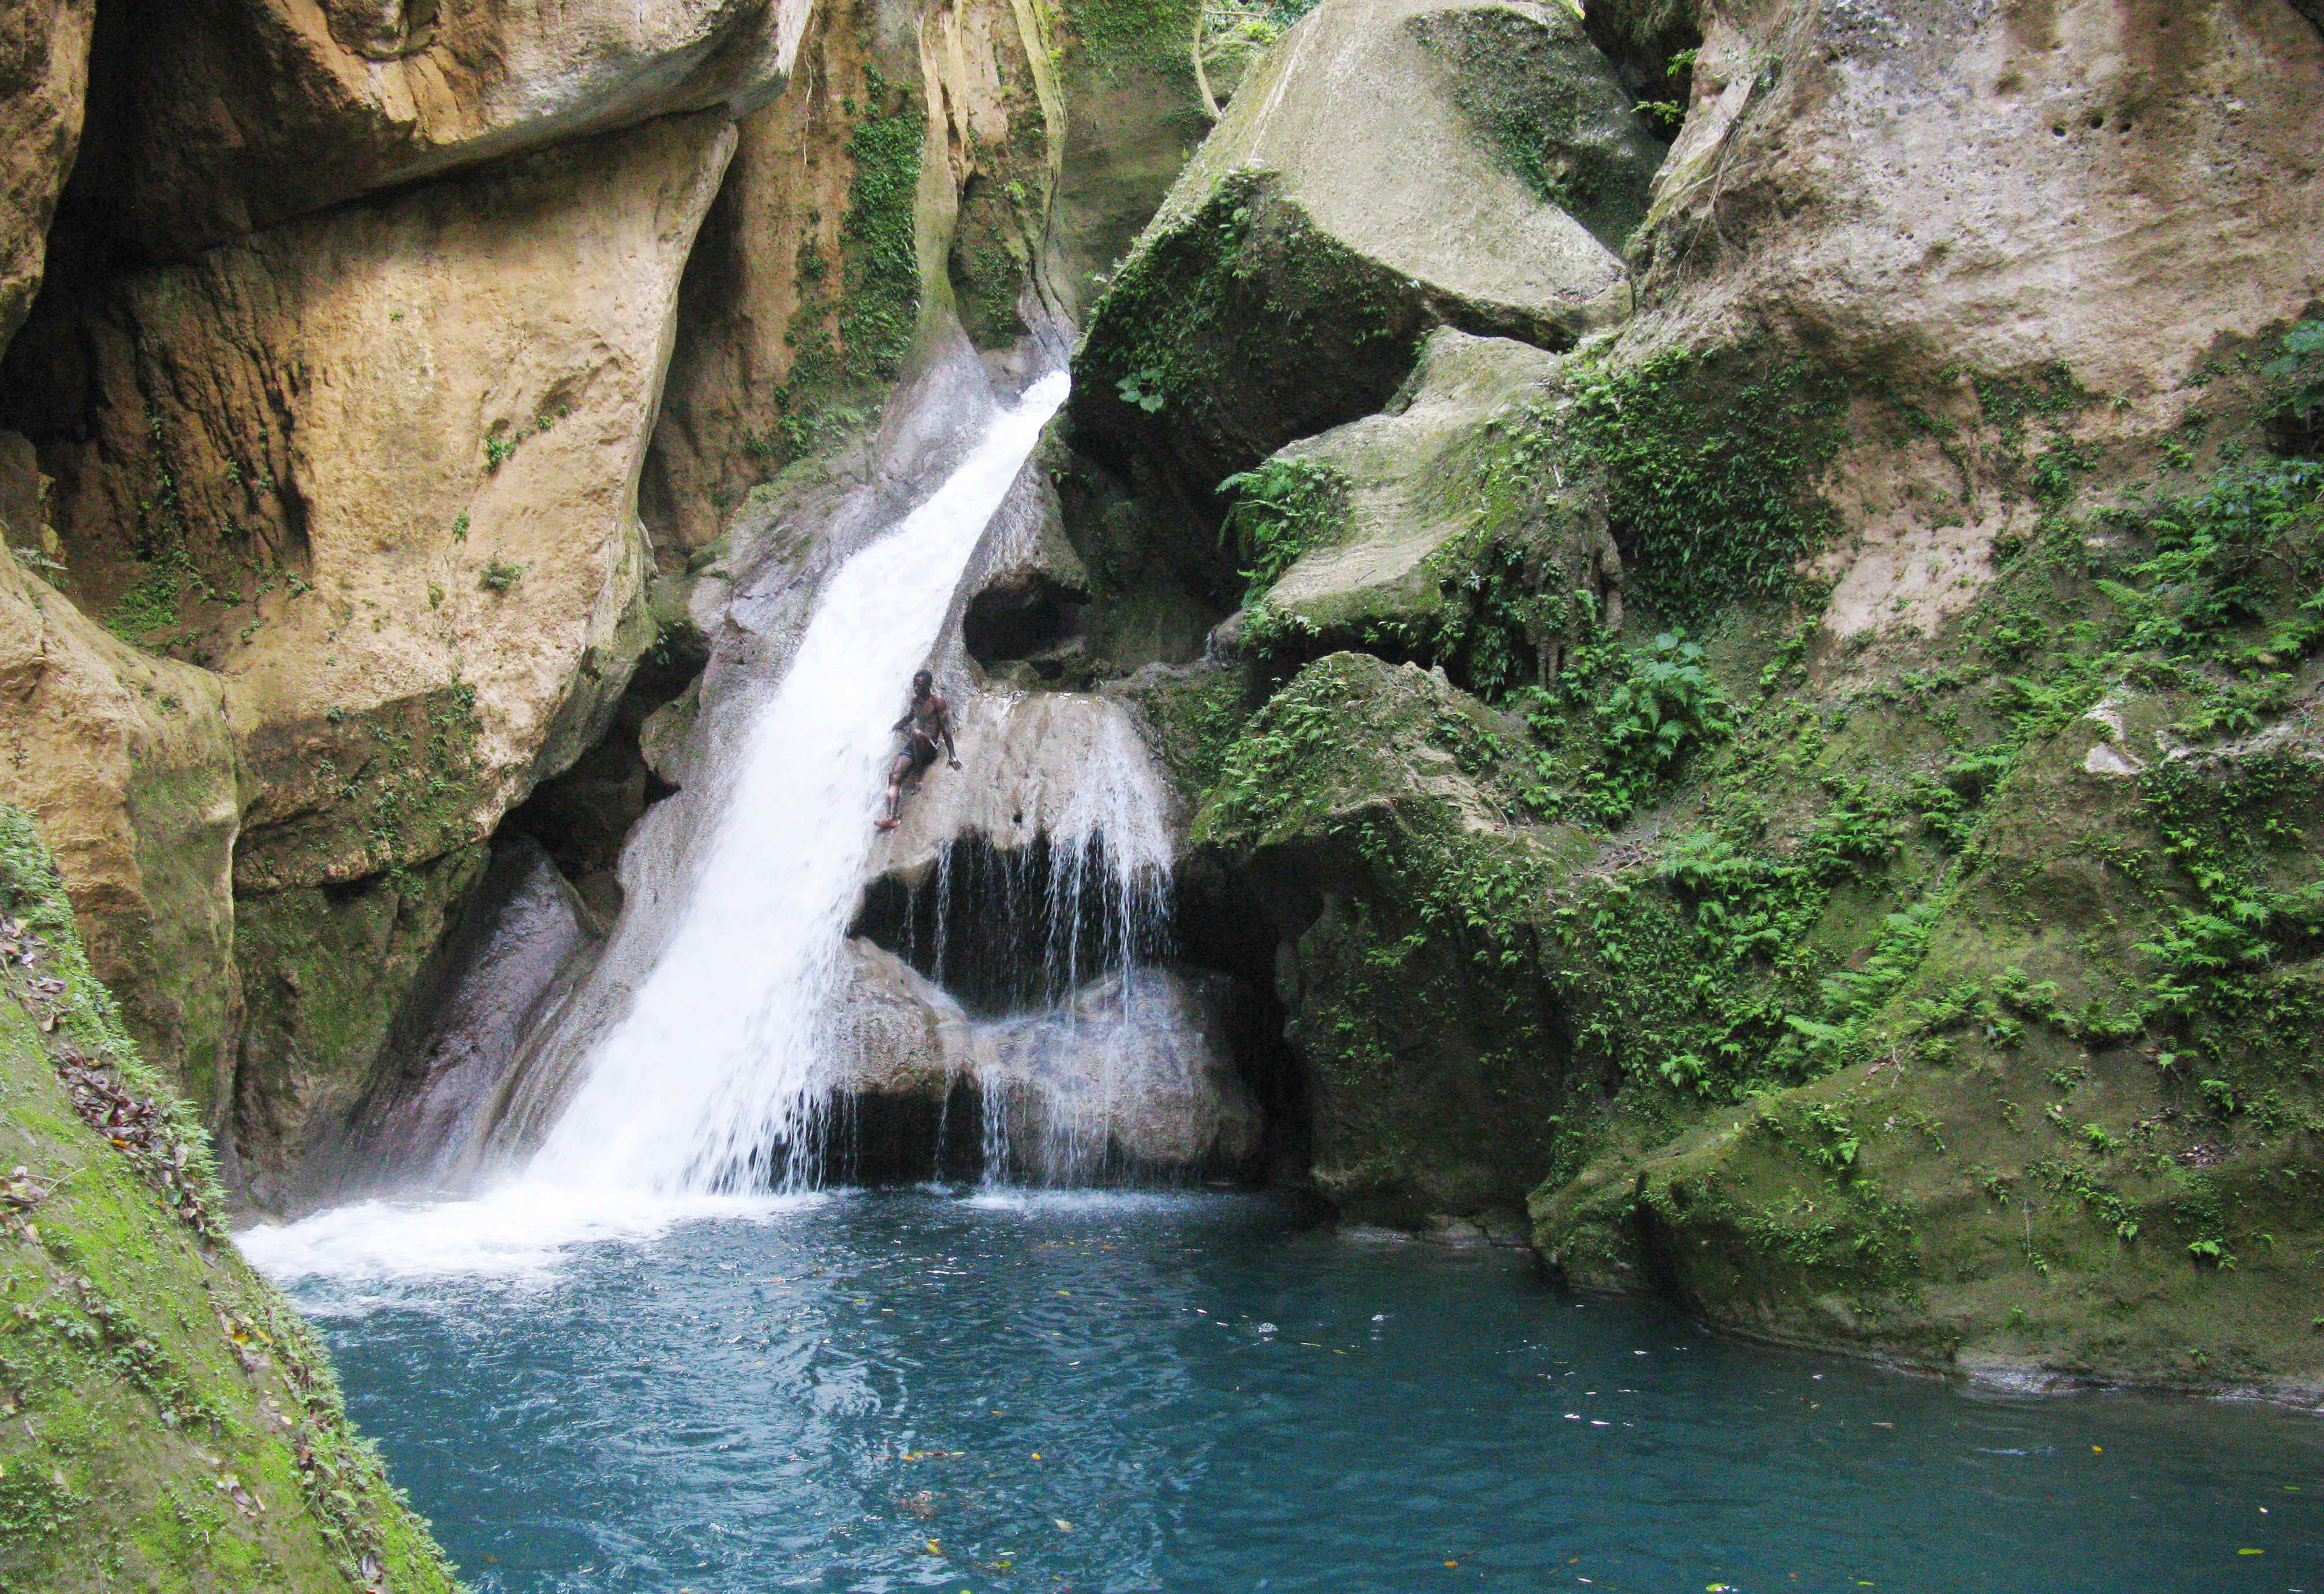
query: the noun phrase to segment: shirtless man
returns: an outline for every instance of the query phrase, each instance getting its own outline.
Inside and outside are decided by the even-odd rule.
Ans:
[[[946,701],[934,691],[932,674],[924,669],[913,677],[911,706],[891,729],[905,735],[907,741],[891,765],[885,797],[886,813],[874,823],[883,832],[896,827],[901,794],[908,781],[916,791],[920,775],[936,761],[939,738],[951,769],[960,769]]]

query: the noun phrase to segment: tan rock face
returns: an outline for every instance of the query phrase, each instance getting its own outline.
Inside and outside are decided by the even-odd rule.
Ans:
[[[95,0],[9,0],[0,6],[0,349],[20,326],[42,280],[48,227],[79,143]]]
[[[2040,518],[2025,476],[2028,456],[2065,438],[2102,479],[2150,459],[2171,429],[2236,402],[2212,382],[2324,293],[2324,36],[2281,0],[2071,0],[2012,8],[1929,0],[1834,9],[1802,3],[1749,5],[1706,4],[1690,115],[1664,169],[1637,250],[1642,313],[1628,333],[1632,348],[1731,341],[1779,347],[1865,386],[1843,449],[1818,485],[1841,537],[1813,563],[1813,574],[1838,580],[1824,624],[1835,640],[1923,635],[1966,609],[1994,579],[1993,547]],[[2065,402],[2052,437],[2020,447],[2023,421],[1989,386],[2031,383]],[[1882,394],[1904,391],[1948,432],[1944,440],[1876,421]]]
[[[1282,198],[1348,248],[1416,281],[1475,320],[1550,337],[1616,321],[1630,309],[1622,263],[1519,167],[1525,153],[1508,146],[1497,116],[1508,89],[1491,77],[1493,35],[1530,42],[1556,39],[1571,126],[1557,130],[1557,147],[1602,149],[1610,183],[1643,184],[1659,153],[1637,129],[1607,66],[1562,7],[1433,0],[1328,1],[1256,67],[1157,217],[1148,237],[1185,223],[1230,171],[1277,173]],[[1553,130],[1527,130],[1545,147]]]
[[[100,76],[112,86],[90,143],[87,216],[153,258],[173,258],[370,191],[500,156],[572,141],[672,113],[718,107],[729,115],[764,102],[783,87],[813,0],[568,0],[556,5],[475,0],[135,0],[109,10],[97,43]]]
[[[88,354],[57,360],[48,413],[35,418],[75,598],[120,631],[217,670],[251,706],[248,826],[236,860],[239,883],[254,890],[353,878],[475,838],[531,779],[578,755],[641,646],[643,550],[632,511],[636,474],[669,347],[678,274],[733,140],[729,124],[709,115],[659,122],[560,153],[278,229],[185,265],[126,278],[97,292],[77,322],[35,335]]]
[[[92,623],[55,591],[0,557],[0,799],[23,808],[36,818],[71,888],[97,971],[121,1000],[133,1029],[170,1059],[196,1109],[213,1115],[231,1083],[229,1043],[241,1007],[233,971],[232,857],[240,815],[234,751],[238,708],[225,682],[203,669],[140,653]]]
[[[2087,388],[2137,400],[2178,384],[2222,334],[2249,336],[2297,315],[2324,282],[2324,38],[2281,0],[2070,0],[2008,8],[1937,0],[1823,9],[1800,3],[1712,6],[1706,21],[1691,115],[1657,181],[1643,298],[1677,327],[1759,321],[1842,355],[2007,374],[2065,361]]]
[[[800,452],[821,417],[823,395],[792,381],[805,341],[825,354],[823,383],[846,377],[835,305],[853,288],[863,290],[862,260],[850,261],[844,230],[859,163],[851,150],[865,123],[916,111],[908,92],[918,76],[910,38],[882,40],[877,5],[840,0],[821,8],[810,24],[798,88],[739,122],[737,152],[687,269],[678,342],[644,483],[641,508],[659,541],[675,549],[702,548],[717,537],[743,493]],[[871,76],[881,74],[888,104],[872,105]]]
[[[670,343],[679,273],[734,140],[723,115],[678,117],[278,228],[177,267],[73,284],[20,341],[7,388],[51,474],[62,594],[7,568],[0,604],[7,795],[42,818],[101,962],[143,1041],[248,1155],[239,1172],[263,1185],[318,1114],[344,1109],[480,861],[475,843],[538,778],[572,761],[600,732],[640,650],[651,640],[635,484]]]
[[[872,0],[835,0],[820,8],[803,46],[798,88],[740,122],[737,153],[687,271],[679,334],[641,502],[659,546],[695,550],[715,539],[749,489],[875,414],[927,302],[951,301],[981,346],[1006,347],[1025,330],[1017,302],[1032,266],[1057,159],[1061,112],[1047,82],[1047,57],[1029,6],[992,0],[927,5],[918,19]]]

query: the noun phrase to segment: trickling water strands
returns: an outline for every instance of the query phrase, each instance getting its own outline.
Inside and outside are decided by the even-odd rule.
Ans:
[[[979,1055],[1014,1063],[1017,1078],[1047,1082],[1074,1077],[1081,1091],[1044,1083],[1010,1085],[991,1064],[982,1070],[983,1167],[988,1184],[1014,1177],[1052,1184],[1091,1183],[1106,1172],[1111,1127],[1132,1075],[1149,1086],[1157,1070],[1192,1074],[1172,1050],[1187,1027],[1138,1012],[1139,998],[1154,996],[1139,968],[1167,953],[1170,905],[1170,858],[1160,785],[1145,748],[1119,714],[1108,718],[1093,767],[1076,786],[1059,834],[1051,836],[1044,914],[1048,943],[1043,969],[1053,996],[1050,1009]],[[1119,975],[1102,987],[1084,985],[1103,975]]]
[[[793,1189],[811,1181],[818,1158],[820,1033],[838,977],[843,937],[869,852],[901,685],[933,649],[967,562],[1068,387],[1062,373],[1040,381],[1017,408],[998,417],[983,440],[940,489],[887,536],[853,556],[827,585],[779,689],[752,727],[741,773],[680,925],[622,1020],[586,1059],[579,1086],[528,1169],[535,1178],[668,1193],[729,1189],[757,1184]]]
[[[1091,712],[1097,728],[1074,768],[1065,802],[1044,816],[1026,844],[1001,847],[977,834],[940,845],[927,880],[907,889],[901,905],[887,915],[898,953],[974,1013],[994,1016],[1055,1005],[1090,981],[1167,958],[1171,951],[1171,857],[1163,785],[1141,739],[1118,706],[1099,701]]]
[[[986,1184],[1079,1184],[1157,1172],[1120,1154],[1117,1131],[1167,1097],[1210,1094],[1213,1051],[1179,982],[1154,967],[1171,952],[1171,859],[1164,786],[1141,738],[1119,705],[1098,699],[1086,703],[1088,737],[1060,797],[1025,845],[998,847],[980,834],[940,846],[928,880],[908,892],[895,922],[899,953],[973,1015],[935,1136],[934,1168],[977,1167]]]

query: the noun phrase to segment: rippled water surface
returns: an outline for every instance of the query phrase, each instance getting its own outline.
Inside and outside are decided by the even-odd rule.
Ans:
[[[1554,1296],[1515,1258],[1307,1229],[1277,1203],[1231,1196],[964,1196],[908,1192],[711,1212],[579,1245],[500,1276],[429,1273],[424,1258],[253,1242],[329,1334],[356,1414],[478,1590],[998,1590],[1370,1591],[1452,1589],[2035,1591],[2324,1590],[2324,1421],[2266,1408],[2125,1396],[1986,1399],[1852,1365],[1718,1341],[1654,1309]]]

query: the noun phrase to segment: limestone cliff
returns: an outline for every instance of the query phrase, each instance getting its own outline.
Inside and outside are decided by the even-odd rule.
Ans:
[[[890,383],[963,322],[995,356],[1051,318],[1034,268],[1058,161],[1055,20],[1038,5],[671,5],[544,17],[510,7],[144,7],[124,1],[98,21],[89,145],[46,245],[61,263],[0,372],[0,470],[10,523],[7,796],[40,815],[131,1026],[223,1137],[229,1178],[247,1200],[297,1201],[307,1152],[332,1137],[392,1037],[409,1030],[504,815],[589,754],[588,768],[521,818],[595,890],[643,795],[636,727],[702,654],[685,594],[749,490],[876,423]],[[11,105],[56,125],[17,165],[44,218],[70,150],[75,13],[52,30],[60,66]],[[632,794],[626,817],[587,811],[609,781]]]
[[[220,1136],[229,1181],[254,1204],[311,1200],[318,1160],[391,1099],[439,1109],[598,952],[632,825],[696,776],[737,671],[779,658],[823,574],[946,456],[939,418],[1074,349],[1075,394],[1018,527],[979,565],[947,668],[962,681],[1139,705],[1189,816],[1179,930],[1190,963],[1231,976],[1275,1144],[1352,1212],[1520,1225],[1572,1283],[1662,1292],[1725,1325],[1941,1365],[2313,1395],[2324,1379],[2299,1290],[2319,1245],[2315,790],[2324,32],[2292,0],[1326,0],[1238,8],[1236,51],[1204,52],[1200,0],[768,0],[569,5],[101,2],[9,10],[0,153],[18,202],[0,266],[1,797],[37,815],[124,1022]],[[502,923],[547,926],[558,958],[493,953]],[[915,988],[888,1005],[934,1037],[941,1005]]]
[[[595,134],[675,114],[716,109],[726,121],[781,92],[812,9],[811,0],[596,0],[549,7],[453,0],[117,0],[100,7],[95,46],[97,99],[94,133],[73,189],[84,224],[145,260],[176,259],[348,199],[511,154],[584,142]]]
[[[94,15],[93,0],[13,0],[0,17],[0,172],[5,174],[6,207],[5,233],[0,233],[0,348],[20,326],[42,281],[50,225],[77,152],[83,122],[89,44]]]

